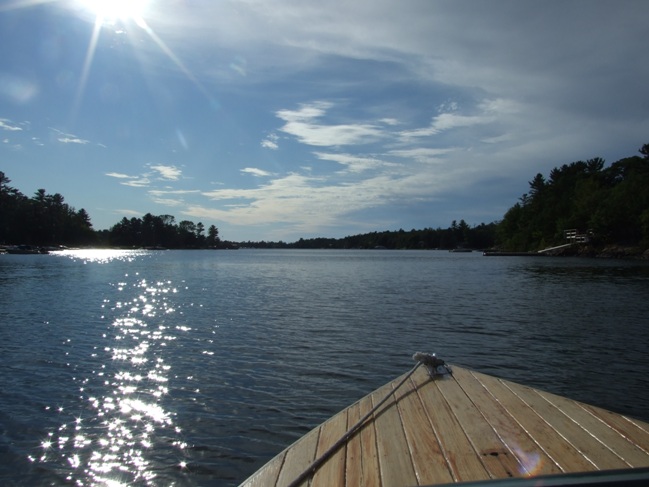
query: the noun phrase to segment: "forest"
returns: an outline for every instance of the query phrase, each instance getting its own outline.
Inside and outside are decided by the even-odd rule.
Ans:
[[[564,242],[564,231],[572,229],[588,237],[590,246],[615,245],[649,247],[649,144],[645,144],[639,151],[641,155],[624,158],[606,167],[603,159],[597,158],[565,164],[551,170],[547,178],[539,173],[529,183],[529,191],[521,196],[518,202],[508,210],[497,226],[496,242],[501,249],[511,251],[523,251],[538,250]]]
[[[257,241],[235,243],[221,240],[218,230],[213,224],[206,230],[202,223],[183,220],[177,223],[172,215],[155,216],[149,213],[140,218],[123,218],[108,230],[94,231],[89,214],[84,208],[77,210],[67,204],[60,193],[49,194],[42,188],[29,198],[10,185],[11,180],[0,170],[0,245],[27,244],[38,246],[105,246],[125,248],[145,247],[152,248],[319,248],[456,249],[496,249],[506,251],[533,251],[565,243],[565,230],[573,230],[586,237],[590,246],[619,245],[643,248],[649,248],[649,144],[644,144],[636,156],[626,157],[607,166],[603,159],[597,158],[574,162],[553,168],[546,177],[538,172],[529,183],[529,189],[505,214],[501,221],[471,226],[463,220],[453,221],[449,227],[374,232],[337,238],[301,238],[293,243]]]
[[[221,248],[228,244],[220,241],[218,229],[212,224],[206,231],[202,222],[195,224],[187,219],[177,223],[172,215],[153,216],[149,213],[140,218],[122,219],[108,230],[94,231],[91,220],[85,209],[76,210],[64,202],[64,197],[60,193],[49,194],[43,189],[39,189],[31,198],[24,195],[17,189],[10,186],[11,180],[0,170],[0,245],[25,244],[40,247],[77,246],[94,246],[128,248],[150,247],[156,248]]]

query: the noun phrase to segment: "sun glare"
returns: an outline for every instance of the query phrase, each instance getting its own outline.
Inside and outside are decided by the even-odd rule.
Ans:
[[[120,21],[133,21],[140,24],[150,0],[78,0],[84,9],[88,11],[103,23],[114,23]]]

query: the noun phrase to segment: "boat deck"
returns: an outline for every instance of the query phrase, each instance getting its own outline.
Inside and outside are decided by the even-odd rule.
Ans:
[[[649,466],[649,424],[539,390],[458,367],[453,367],[453,375],[431,380],[425,368],[420,368],[396,391],[350,440],[301,485],[322,486],[381,486],[430,485],[458,482]],[[292,482],[392,390],[401,381],[397,379],[365,397],[313,430],[281,453],[246,481],[243,486],[286,486]]]

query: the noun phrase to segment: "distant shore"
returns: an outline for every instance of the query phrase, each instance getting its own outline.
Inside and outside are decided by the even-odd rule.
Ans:
[[[613,245],[606,245],[600,246],[585,244],[562,248],[555,251],[548,252],[548,255],[557,256],[617,259],[649,260],[649,250],[642,247],[635,246]]]

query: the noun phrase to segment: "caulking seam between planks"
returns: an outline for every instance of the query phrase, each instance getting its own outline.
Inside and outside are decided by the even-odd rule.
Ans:
[[[456,412],[449,401],[447,397],[441,389],[442,388],[438,388],[444,399],[449,407],[450,412],[451,412],[457,421],[464,435],[471,446],[476,456],[491,479],[495,478],[488,464],[484,461],[483,457],[478,450],[473,440],[467,431],[463,423],[458,416]],[[452,377],[456,384],[464,391],[456,378]],[[470,404],[474,404],[472,400]]]
[[[519,468],[519,472],[524,471],[528,473],[529,472],[523,461],[520,459],[515,450],[511,448],[507,441],[502,437],[495,425],[490,422],[487,416],[483,411],[478,402],[475,401],[470,393],[468,386],[464,387],[460,381],[458,381],[459,386],[490,428],[507,451],[509,451],[518,464]],[[468,371],[470,375],[474,378],[482,389],[486,389],[483,384],[479,381]],[[497,403],[502,410],[509,414],[509,412],[498,401]],[[487,390],[487,391],[492,398],[495,397]]]
[[[395,384],[393,381],[392,386],[393,387],[392,391],[395,401],[394,405],[396,408],[398,413],[399,421],[408,449],[409,457],[413,472],[417,481],[419,485],[421,482],[418,475],[416,465],[415,467],[413,456],[413,448],[410,442],[406,429],[404,425],[403,414],[403,406],[400,405],[401,401],[407,394],[411,394],[413,391],[408,391],[403,394],[403,389],[401,395],[397,397],[397,390],[394,388]]]
[[[558,461],[544,448],[524,425],[519,421],[515,417],[511,412],[491,390],[475,374],[473,371],[469,371],[473,376],[501,407],[511,419],[514,422],[523,430],[528,437],[554,464],[561,472],[565,472]],[[502,383],[498,378],[497,380]],[[508,444],[508,448],[511,449]]]
[[[435,387],[439,393],[439,389],[434,382],[431,385],[427,382],[422,382],[422,384],[418,386],[411,377],[411,380],[413,387],[418,399],[423,406],[425,415],[432,430],[441,452],[446,466],[454,482],[459,482],[459,479],[452,466],[445,447],[440,438],[439,432],[431,418],[425,402],[420,393],[420,387],[426,387],[424,386]]]
[[[549,428],[553,430],[568,444],[573,448],[588,462],[593,465],[596,470],[600,470],[596,463],[587,455],[576,445],[572,442],[560,431],[551,424],[541,415],[534,410],[529,403],[522,398],[516,391],[509,386],[507,382],[499,379],[502,384],[506,387],[524,403],[528,406],[528,408],[542,420]]]
[[[612,448],[611,448],[597,436],[575,419],[565,412],[546,395],[535,390],[534,392],[556,408],[565,416],[568,418],[608,450],[630,467],[634,466]],[[621,436],[618,432],[609,426],[609,425],[590,413],[576,402],[574,403],[583,411],[584,411],[594,418],[600,421],[613,432],[619,436]],[[627,438],[621,437],[625,440]]]

